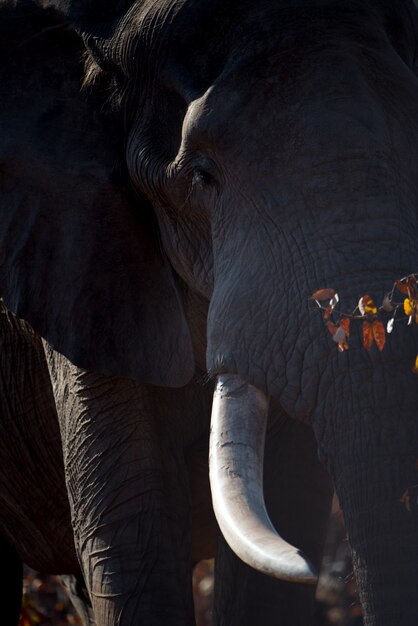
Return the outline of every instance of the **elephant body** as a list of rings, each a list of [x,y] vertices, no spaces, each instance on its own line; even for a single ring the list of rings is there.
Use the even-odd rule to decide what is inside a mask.
[[[344,513],[367,626],[417,625],[418,544],[415,506],[404,507],[402,496],[417,483],[418,431],[418,387],[411,369],[418,347],[413,329],[401,324],[383,349],[365,350],[353,321],[349,350],[338,351],[320,316],[309,311],[308,296],[321,287],[337,289],[343,310],[355,310],[359,297],[371,292],[377,303],[399,278],[417,270],[418,151],[417,10],[411,0],[231,0],[122,0],[116,3],[93,0],[1,0],[0,5],[1,98],[0,103],[0,288],[5,307],[1,315],[1,459],[0,526],[2,547],[18,581],[21,561],[84,581],[90,604],[84,617],[100,626],[185,626],[194,623],[190,576],[195,561],[217,553],[214,621],[218,625],[309,625],[315,582],[334,482]],[[206,469],[210,436],[210,484]]]

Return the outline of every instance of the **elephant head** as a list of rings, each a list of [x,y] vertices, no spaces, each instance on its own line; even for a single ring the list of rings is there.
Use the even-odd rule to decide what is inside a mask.
[[[416,517],[398,502],[406,488],[416,481],[418,388],[409,367],[418,349],[412,333],[400,330],[382,352],[364,350],[355,336],[347,353],[333,351],[319,317],[310,314],[306,299],[318,286],[335,287],[350,309],[365,292],[381,298],[397,278],[416,270],[417,238],[418,89],[415,54],[418,32],[416,9],[409,0],[294,0],[290,2],[147,1],[110,3],[38,1],[53,21],[61,14],[66,48],[57,37],[58,70],[55,59],[35,73],[32,61],[22,68],[20,50],[9,62],[26,76],[27,95],[16,92],[14,73],[8,70],[10,101],[0,104],[9,122],[2,140],[8,203],[2,228],[1,282],[6,303],[75,364],[162,385],[183,386],[193,372],[193,331],[185,316],[182,289],[196,295],[208,303],[206,369],[219,379],[213,413],[212,474],[215,508],[224,533],[238,553],[250,563],[274,575],[307,581],[314,573],[299,552],[272,534],[260,495],[260,465],[269,398],[274,398],[290,416],[313,423],[321,456],[333,477],[347,522],[367,624],[416,624],[417,612],[413,600],[418,581]],[[88,102],[78,95],[79,67],[73,54],[81,46],[71,29],[81,34],[87,53],[84,87],[92,93]],[[27,117],[28,102],[36,96],[33,118]],[[26,141],[28,146],[23,161],[16,148]],[[56,81],[54,101],[49,97],[51,80]],[[42,190],[33,180],[49,178]],[[68,77],[62,88],[64,63]],[[114,164],[120,162],[117,179]]]

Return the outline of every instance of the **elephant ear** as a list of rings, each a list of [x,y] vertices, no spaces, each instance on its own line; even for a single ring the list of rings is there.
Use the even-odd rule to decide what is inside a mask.
[[[27,321],[56,349],[80,367],[135,378],[147,383],[175,386],[183,385],[192,377],[194,367],[190,337],[172,272],[161,251],[151,209],[143,198],[132,198],[116,174],[118,153],[116,136],[79,89],[83,78],[82,56],[84,49],[82,41],[51,9],[37,8],[34,2],[7,0],[0,3],[1,99],[0,104],[0,292],[9,310]]]

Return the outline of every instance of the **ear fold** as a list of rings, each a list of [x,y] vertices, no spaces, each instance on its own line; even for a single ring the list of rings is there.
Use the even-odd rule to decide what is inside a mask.
[[[194,367],[189,333],[171,270],[161,252],[150,208],[142,198],[133,203],[114,176],[117,159],[115,140],[80,92],[82,77],[81,61],[83,49],[81,40],[48,11],[35,9],[33,3],[12,1],[1,4],[0,19],[3,25],[0,53],[2,57],[0,112],[0,293],[9,309],[26,320],[59,351],[80,367],[136,378],[148,383],[176,386],[185,384],[192,375]],[[14,28],[7,29],[8,19]]]

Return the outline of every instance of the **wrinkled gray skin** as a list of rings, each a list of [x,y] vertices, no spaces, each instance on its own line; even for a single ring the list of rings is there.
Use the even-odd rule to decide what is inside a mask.
[[[46,346],[47,358],[51,359],[54,387],[63,391],[55,406],[45,354],[40,340],[28,326],[3,310],[0,316],[2,413],[0,447],[2,467],[0,522],[4,545],[0,545],[3,566],[8,570],[8,587],[3,587],[4,616],[10,616],[7,624],[17,623],[23,561],[43,572],[65,573],[64,582],[86,624],[192,623],[190,564],[215,553],[216,528],[210,501],[207,464],[207,418],[212,390],[194,382],[181,390],[155,388],[128,380],[81,372]],[[330,493],[328,478],[316,457],[316,448],[311,429],[286,417],[281,411],[275,409],[266,447],[265,490],[270,513],[286,538],[301,546],[319,567]],[[224,542],[219,540],[217,554],[218,577],[223,583],[216,586],[216,624],[248,623],[285,624],[310,622],[314,587],[297,585],[260,575],[237,559]],[[95,608],[95,621],[77,561],[64,478],[57,410],[61,420],[67,476],[74,488],[84,489],[81,496],[70,491],[70,501],[82,519],[74,520],[76,546],[87,530],[93,542],[80,552],[86,555],[85,575],[103,561],[101,549],[95,559],[99,542],[108,541],[112,547],[105,558],[106,568],[114,572],[110,585],[129,590],[135,585],[132,597],[121,596],[125,612],[118,622],[118,603],[109,595],[105,598],[93,596],[107,583],[102,571],[92,571],[88,584]],[[71,389],[71,395],[87,375],[89,379],[77,397],[100,408],[94,410],[94,420],[83,423],[86,414],[65,394]],[[88,519],[90,506],[102,521]],[[106,389],[106,403],[93,398]],[[103,499],[103,481],[107,482],[108,495]],[[90,495],[97,491],[100,497],[95,502]],[[104,436],[95,434],[99,424]],[[105,451],[101,457],[98,438]],[[58,383],[55,376],[65,377]],[[190,536],[190,520],[194,531]],[[79,428],[84,434],[80,441]]]
[[[318,564],[330,491],[308,424],[313,426],[321,458],[332,477],[344,511],[367,626],[417,625],[418,535],[416,510],[409,511],[398,501],[407,488],[417,483],[418,430],[418,387],[410,367],[418,350],[415,331],[399,327],[382,352],[364,350],[354,329],[348,353],[338,354],[318,315],[309,313],[306,297],[320,286],[337,288],[345,310],[352,310],[361,294],[369,293],[378,301],[397,278],[417,270],[418,141],[417,19],[415,6],[407,0],[311,0],[240,2],[150,0],[133,3],[46,2],[38,14],[31,3],[2,3],[4,35],[20,37],[18,48],[6,40],[1,115],[2,194],[0,279],[7,308],[30,323],[45,340],[45,357],[38,342],[42,381],[48,366],[58,416],[75,546],[98,624],[193,624],[190,585],[191,560],[212,552],[205,464],[211,385],[197,384],[192,372],[233,373],[272,396],[271,427],[266,441],[266,505],[282,533]],[[220,542],[215,624],[309,624],[311,588],[261,578],[239,563]],[[81,41],[86,45],[89,101],[79,94]],[[22,536],[3,518],[3,535],[25,559]],[[194,515],[192,552],[189,511]],[[28,522],[32,538],[40,522]]]

